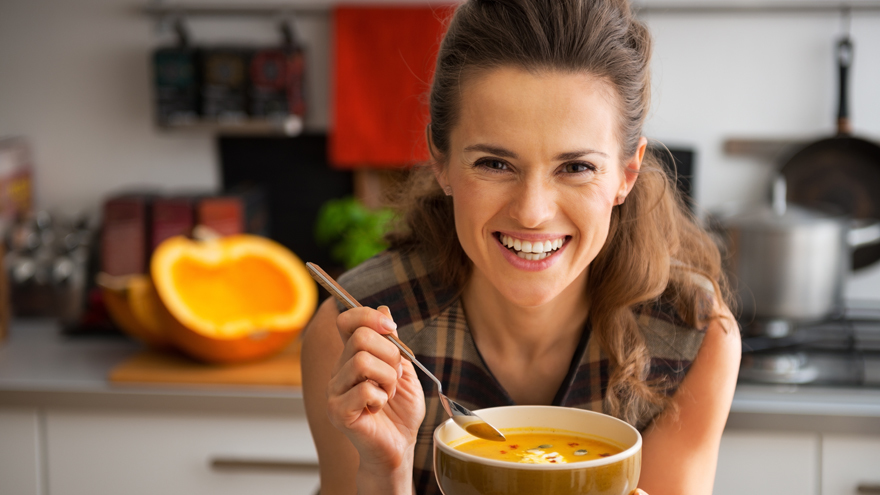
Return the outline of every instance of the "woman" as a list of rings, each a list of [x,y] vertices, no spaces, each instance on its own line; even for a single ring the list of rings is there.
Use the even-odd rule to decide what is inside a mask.
[[[431,433],[446,418],[433,387],[381,334],[396,333],[440,379],[447,394],[470,409],[511,404],[550,404],[604,411],[638,426],[644,438],[640,488],[652,494],[711,494],[720,438],[731,403],[740,357],[739,332],[725,304],[718,250],[685,212],[657,161],[647,153],[641,127],[649,106],[650,37],[624,0],[471,0],[457,8],[441,46],[430,96],[431,123],[426,131],[433,158],[430,167],[415,172],[404,199],[404,226],[390,237],[392,248],[341,277],[339,282],[367,307],[342,312],[332,300],[323,303],[305,333],[303,353],[304,391],[308,417],[320,459],[322,494],[439,494],[431,467]]]

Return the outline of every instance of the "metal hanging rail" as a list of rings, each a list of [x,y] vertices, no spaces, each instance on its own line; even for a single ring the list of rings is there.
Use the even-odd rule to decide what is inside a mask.
[[[315,5],[286,5],[282,4],[274,5],[197,5],[154,3],[141,8],[140,12],[149,16],[160,18],[172,16],[189,17],[271,17],[290,15],[299,17],[312,16],[326,16],[330,10],[329,6]]]
[[[829,3],[809,2],[719,3],[714,4],[707,0],[707,3],[671,4],[643,4],[635,3],[634,7],[639,15],[720,14],[738,14],[839,13],[848,11],[852,13],[861,12],[880,12],[880,2]],[[156,2],[140,8],[141,13],[158,18],[170,16],[199,17],[275,17],[281,15],[308,16],[327,16],[332,7],[326,4],[306,5],[277,4],[273,5],[196,5],[161,3]],[[405,4],[387,4],[391,5],[407,5]]]

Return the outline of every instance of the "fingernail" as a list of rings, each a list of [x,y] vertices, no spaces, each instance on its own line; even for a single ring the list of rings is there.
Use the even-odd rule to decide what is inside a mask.
[[[398,378],[401,378],[403,374],[403,365],[401,362],[398,366]]]
[[[388,318],[383,317],[382,319],[381,317],[381,324],[383,328],[390,332],[392,332],[397,329],[397,325],[395,322]]]
[[[396,387],[390,394],[388,399],[389,401],[393,399],[396,393]]]

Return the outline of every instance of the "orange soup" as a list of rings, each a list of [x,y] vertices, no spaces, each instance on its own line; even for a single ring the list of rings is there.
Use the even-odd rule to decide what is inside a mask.
[[[599,459],[620,453],[623,449],[604,441],[565,432],[547,431],[529,431],[518,433],[504,433],[507,441],[501,442],[478,439],[469,440],[458,445],[452,445],[455,449],[470,454],[490,459],[519,463],[540,464],[550,464],[567,463]]]

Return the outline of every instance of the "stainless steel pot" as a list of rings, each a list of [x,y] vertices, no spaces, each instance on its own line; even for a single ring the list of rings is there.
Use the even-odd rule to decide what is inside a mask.
[[[800,322],[824,319],[840,308],[844,283],[851,270],[851,249],[880,241],[880,223],[857,226],[850,220],[832,216],[798,207],[786,205],[784,179],[779,178],[774,184],[773,205],[761,206],[720,217],[720,224],[726,238],[726,266],[733,287],[740,299],[741,318],[745,321],[751,320]]]

